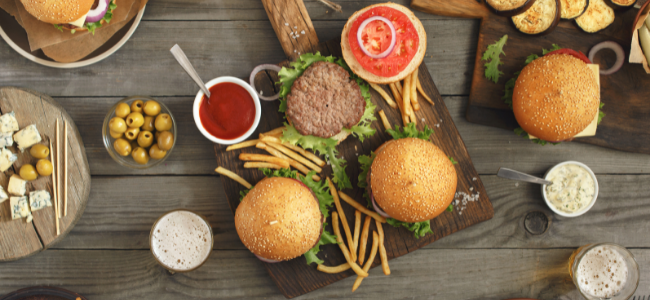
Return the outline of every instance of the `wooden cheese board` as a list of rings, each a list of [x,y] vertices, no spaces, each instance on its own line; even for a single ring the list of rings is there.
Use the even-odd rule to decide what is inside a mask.
[[[629,53],[633,22],[639,9],[634,8],[624,11],[617,11],[614,23],[598,33],[586,33],[577,27],[573,20],[561,20],[558,26],[549,34],[541,36],[529,36],[518,31],[512,25],[509,18],[497,16],[491,13],[482,1],[470,0],[412,0],[411,7],[424,12],[444,16],[481,19],[475,63],[466,117],[470,122],[512,130],[519,127],[512,112],[502,99],[505,84],[515,73],[523,68],[526,57],[533,53],[541,55],[542,49],[549,49],[554,44],[579,51],[587,54],[592,46],[604,41],[615,41],[625,49],[626,61],[620,71],[610,76],[601,75],[601,102],[606,104],[603,108],[606,116],[598,127],[596,135],[592,137],[575,138],[574,142],[586,143],[624,151],[650,154],[650,105],[650,75],[646,74],[641,65],[627,63]],[[506,56],[501,58],[504,63],[499,69],[505,73],[496,84],[484,77],[484,62],[481,57],[487,46],[498,40],[507,33],[508,40],[504,49]],[[594,59],[603,69],[613,65],[615,59],[611,52],[603,51]]]
[[[50,247],[65,237],[78,221],[85,209],[90,191],[90,174],[84,146],[76,126],[71,118],[61,106],[48,96],[31,90],[14,87],[1,87],[0,92],[0,112],[5,113],[13,111],[21,129],[31,124],[35,124],[42,138],[42,144],[48,144],[51,139],[54,145],[56,128],[55,123],[57,118],[61,119],[61,127],[64,119],[68,123],[68,194],[67,215],[60,218],[60,236],[56,234],[54,206],[41,209],[32,213],[34,221],[27,223],[25,218],[12,220],[9,200],[0,204],[0,262],[17,260],[32,255]],[[7,148],[17,155],[18,159],[8,171],[0,173],[0,184],[6,190],[10,175],[17,173],[22,165],[28,163],[35,164],[36,159],[31,157],[28,150],[22,153],[14,145]],[[52,176],[42,177],[27,183],[27,192],[38,190],[46,190],[53,196]],[[61,133],[61,142],[64,135]]]

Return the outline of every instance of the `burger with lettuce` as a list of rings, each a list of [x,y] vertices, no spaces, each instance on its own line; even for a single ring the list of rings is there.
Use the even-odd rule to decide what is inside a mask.
[[[110,22],[113,16],[113,11],[117,8],[116,0],[21,0],[26,10],[40,21],[53,24],[59,31],[68,30],[73,34],[78,31],[88,31],[94,34],[96,29]]]

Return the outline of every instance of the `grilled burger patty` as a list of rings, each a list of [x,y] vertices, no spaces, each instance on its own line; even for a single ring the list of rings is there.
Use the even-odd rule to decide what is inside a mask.
[[[329,138],[341,132],[343,127],[350,129],[360,121],[365,109],[366,104],[358,84],[352,79],[347,71],[335,63],[323,62],[315,62],[293,83],[290,93],[287,97],[287,114],[294,127],[303,135],[311,135],[325,138]]]

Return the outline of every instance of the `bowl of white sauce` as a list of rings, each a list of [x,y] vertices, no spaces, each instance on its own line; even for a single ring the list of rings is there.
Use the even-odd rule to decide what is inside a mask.
[[[585,164],[575,161],[568,161],[557,164],[545,173],[545,179],[554,183],[551,185],[542,185],[542,193],[543,197],[550,209],[559,215],[566,217],[576,217],[582,215],[592,208],[596,201],[599,189],[598,183],[595,175],[591,169]]]

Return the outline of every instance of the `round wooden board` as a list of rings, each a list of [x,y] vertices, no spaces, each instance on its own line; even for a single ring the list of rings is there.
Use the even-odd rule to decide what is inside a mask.
[[[73,121],[64,109],[49,96],[28,89],[13,87],[1,87],[0,92],[0,113],[15,112],[20,129],[34,123],[42,136],[42,144],[48,145],[51,138],[54,148],[56,139],[56,119],[60,118],[60,140],[63,145],[63,120],[67,121],[68,129],[68,157],[67,161],[68,175],[68,182],[67,215],[60,218],[60,235],[56,235],[54,206],[46,208],[33,212],[33,219],[32,223],[27,223],[25,218],[12,220],[8,200],[0,204],[0,262],[17,260],[34,254],[50,247],[65,237],[78,221],[83,213],[89,197],[91,180],[89,168],[84,146],[77,128]],[[28,151],[21,153],[14,144],[9,150],[18,155],[18,159],[10,169],[0,175],[0,184],[6,191],[10,176],[18,171],[22,165],[27,163],[36,164],[36,159],[32,158]],[[47,190],[53,195],[52,176],[39,178],[27,184],[27,192],[38,190]],[[61,154],[63,149],[61,145]]]

